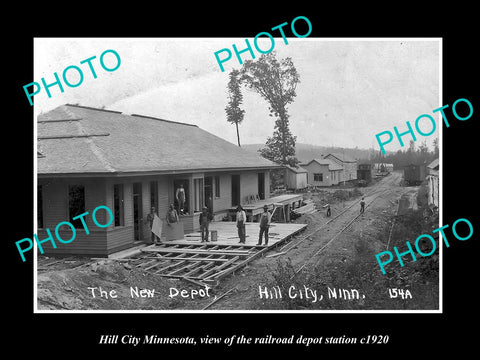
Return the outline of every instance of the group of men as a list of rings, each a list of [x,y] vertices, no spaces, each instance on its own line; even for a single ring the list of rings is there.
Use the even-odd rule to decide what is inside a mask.
[[[260,215],[259,223],[260,229],[259,233],[259,237],[257,245],[262,245],[262,240],[264,236],[265,239],[265,245],[268,245],[268,233],[271,221],[271,215],[268,210],[268,206],[264,204],[263,211]],[[238,234],[239,239],[240,239],[239,243],[245,244],[246,238],[245,224],[247,219],[246,218],[246,214],[241,205],[238,205],[236,215],[236,223]]]
[[[268,210],[268,206],[265,205],[259,219],[259,227],[260,225],[259,237],[257,245],[262,245],[262,239],[265,238],[265,245],[268,245],[268,232],[271,221],[271,215]],[[201,236],[201,242],[209,242],[209,223],[213,220],[213,216],[208,207],[204,206],[199,216],[199,221]],[[238,232],[239,242],[245,244],[246,239],[245,224],[247,219],[246,214],[241,205],[237,206],[236,220],[236,224]],[[179,216],[173,204],[170,205],[166,215],[165,222],[169,226],[179,221]],[[150,229],[152,229],[156,213],[155,207],[151,207],[151,212],[147,215],[147,219]],[[151,241],[156,244],[161,242],[160,238],[152,232],[151,237]]]
[[[262,245],[262,240],[264,236],[265,239],[265,245],[268,245],[268,230],[270,226],[271,219],[271,215],[268,211],[268,207],[266,204],[263,208],[263,212],[260,216],[259,223],[260,227],[259,238],[257,245]],[[200,228],[201,236],[201,242],[209,242],[209,224],[213,218],[207,207],[204,207],[199,217]],[[238,205],[237,209],[236,218],[236,223],[239,240],[239,243],[245,244],[246,240],[246,236],[245,225],[247,219],[246,214],[241,205]]]
[[[179,221],[179,217],[177,212],[173,204],[170,204],[168,209],[166,215],[165,221],[168,226],[172,226],[170,225]],[[147,222],[149,225],[149,229],[153,230],[153,225],[155,218],[156,214],[156,210],[155,207],[151,207],[151,211],[147,216]],[[161,243],[161,239],[152,231],[151,234],[151,241],[156,244]]]
[[[257,245],[262,245],[263,237],[265,240],[264,245],[267,246],[269,238],[269,228],[271,224],[271,215],[268,210],[268,206],[264,204],[263,211],[260,215],[259,222],[259,236]],[[201,242],[209,242],[209,223],[213,220],[213,216],[208,207],[204,206],[199,216],[199,221],[201,236]],[[239,243],[245,244],[246,238],[245,224],[247,220],[246,214],[242,206],[238,204],[236,215],[236,223],[239,240]],[[169,208],[166,215],[166,223],[168,226],[179,221],[178,213],[175,208],[174,204],[170,204]],[[147,221],[152,229],[155,216],[155,207],[151,207],[151,212],[147,216]],[[153,233],[152,230],[151,239],[152,243],[159,243],[161,242],[158,236]],[[363,196],[360,202],[360,213],[363,213],[365,209],[365,201]],[[330,206],[328,203],[326,217],[332,216]]]

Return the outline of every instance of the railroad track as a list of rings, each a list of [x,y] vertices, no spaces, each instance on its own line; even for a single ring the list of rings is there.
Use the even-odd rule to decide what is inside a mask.
[[[299,268],[295,270],[295,274],[297,274],[308,264],[313,260],[325,249],[346,230],[363,214],[359,212],[355,212],[353,217],[350,210],[354,204],[358,206],[358,202],[356,202],[350,206],[340,213],[334,220],[338,219],[348,212],[349,216],[343,222],[341,229],[334,234],[330,239],[325,242],[307,259],[303,263]],[[366,203],[365,206],[365,210],[379,198],[389,191],[391,189],[386,189],[379,191],[375,191],[374,194],[364,195]],[[310,237],[326,227],[332,221],[330,221],[325,224],[314,230],[307,238]],[[294,247],[298,245],[298,243],[293,246]]]
[[[311,232],[299,238],[294,239],[282,247],[277,255],[282,255],[288,252],[299,245],[299,244],[308,239],[332,223],[336,221],[349,211],[353,206],[359,206],[359,201],[353,201],[352,204],[347,207],[340,212],[325,223],[320,225]],[[388,184],[382,184],[363,195],[366,201],[366,206],[370,205],[369,204],[367,198],[372,197],[372,195],[375,200],[381,193],[382,195],[386,192],[391,190],[392,181],[389,181]]]

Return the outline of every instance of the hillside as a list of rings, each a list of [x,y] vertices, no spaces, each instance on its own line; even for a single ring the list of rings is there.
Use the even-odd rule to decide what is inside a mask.
[[[301,163],[309,161],[312,159],[321,157],[321,155],[325,155],[329,153],[344,153],[348,156],[352,158],[362,160],[368,160],[372,151],[371,149],[347,148],[334,147],[328,146],[322,146],[306,144],[296,143],[296,156],[300,161]],[[255,152],[264,146],[263,144],[245,144],[241,147],[250,151]]]

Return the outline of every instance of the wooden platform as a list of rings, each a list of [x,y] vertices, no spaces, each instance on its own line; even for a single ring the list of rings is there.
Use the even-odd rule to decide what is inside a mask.
[[[255,217],[263,212],[263,208],[266,204],[271,213],[273,208],[279,206],[286,207],[287,213],[291,208],[295,208],[299,207],[303,199],[303,194],[282,194],[284,195],[275,196],[267,199],[255,201],[255,202],[244,204],[242,206],[246,214],[249,221],[253,221]],[[233,221],[237,210],[237,207],[233,207],[228,210],[228,213]]]
[[[210,231],[217,231],[217,241],[211,241],[207,243],[201,243],[200,232],[186,234],[183,239],[166,242],[160,245],[151,245],[142,249],[144,256],[132,259],[131,264],[160,276],[186,279],[201,285],[217,281],[244,266],[257,257],[275,247],[306,228],[307,224],[274,224],[270,227],[269,246],[257,246],[259,227],[259,223],[246,223],[246,243],[240,245],[235,222],[211,222]]]

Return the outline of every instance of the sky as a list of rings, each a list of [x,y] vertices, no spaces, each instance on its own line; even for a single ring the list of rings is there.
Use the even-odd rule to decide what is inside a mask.
[[[288,108],[291,131],[299,143],[327,146],[370,148],[378,148],[374,134],[387,130],[393,131],[393,126],[407,130],[406,121],[414,125],[415,119],[422,114],[432,114],[432,110],[441,106],[441,41],[434,38],[421,39],[383,38],[374,39],[310,38],[289,38],[286,45],[281,37],[274,40],[277,59],[291,57],[300,77],[295,100]],[[224,63],[225,71],[221,71],[214,55],[216,51],[236,45],[240,49],[245,47],[245,38],[35,38],[34,45],[34,81],[40,83],[43,77],[47,84],[54,82],[54,71],[61,78],[65,67],[76,65],[83,71],[84,80],[77,88],[64,85],[64,93],[56,86],[50,87],[51,99],[44,90],[34,97],[36,115],[68,103],[151,116],[193,124],[233,143],[237,143],[235,126],[226,121],[226,115],[228,72],[241,66],[235,57]],[[245,117],[239,128],[241,144],[264,143],[273,132],[274,118],[269,116],[267,102],[258,95],[243,88]],[[122,62],[116,71],[106,72],[99,63],[100,54],[109,49],[116,50]],[[95,80],[87,64],[79,62],[96,55],[92,62],[97,75]],[[107,54],[104,59],[106,66],[113,67],[116,62],[112,54]],[[418,136],[417,144],[424,140],[430,145],[441,126],[437,126],[436,134],[425,138]],[[75,70],[69,70],[68,79],[72,84],[79,81]],[[260,38],[259,48],[268,49],[271,41]],[[397,142],[392,142],[385,149],[395,151],[401,147]],[[244,60],[252,59],[247,51],[241,55]],[[256,59],[261,55],[254,49]],[[434,117],[440,125],[438,114]]]

